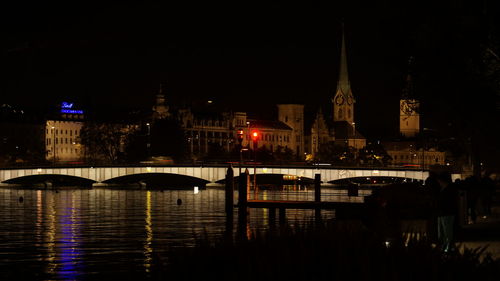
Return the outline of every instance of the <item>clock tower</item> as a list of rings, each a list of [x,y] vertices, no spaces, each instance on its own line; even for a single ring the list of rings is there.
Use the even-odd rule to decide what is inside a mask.
[[[156,96],[156,103],[153,107],[153,119],[164,119],[170,116],[169,109],[169,108],[166,104],[165,100],[165,96],[163,93],[163,85],[160,83],[159,93]]]
[[[340,63],[339,77],[337,85],[336,93],[332,100],[333,104],[333,121],[345,121],[350,124],[354,124],[354,106],[355,100],[352,94],[350,83],[348,76],[347,65],[346,51],[345,44],[344,31],[344,27],[342,24],[342,41]]]
[[[408,138],[415,137],[420,131],[420,116],[419,111],[420,103],[418,99],[416,98],[413,80],[411,74],[410,70],[407,77],[406,86],[403,91],[400,101],[400,134],[404,137]],[[409,62],[411,68],[413,58],[411,56]]]

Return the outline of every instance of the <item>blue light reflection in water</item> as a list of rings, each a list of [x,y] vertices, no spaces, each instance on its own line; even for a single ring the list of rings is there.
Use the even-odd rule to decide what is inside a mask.
[[[68,203],[71,205],[64,209],[64,214],[60,215],[61,239],[58,245],[60,249],[60,269],[58,274],[62,280],[77,280],[77,278],[80,274],[77,270],[76,264],[78,263],[78,259],[81,254],[79,246],[78,228],[79,224],[77,220],[75,204],[75,198],[69,194]]]

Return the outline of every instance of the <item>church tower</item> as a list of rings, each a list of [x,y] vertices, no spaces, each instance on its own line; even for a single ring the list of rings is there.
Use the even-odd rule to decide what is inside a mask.
[[[293,130],[291,139],[290,140],[290,148],[295,152],[297,157],[300,157],[304,151],[304,105],[300,104],[278,104],[278,120],[284,123],[289,126]]]
[[[342,24],[342,41],[340,63],[339,77],[337,85],[336,93],[333,99],[333,121],[345,121],[349,124],[354,124],[354,106],[355,100],[352,94],[349,78],[348,76],[347,63],[344,26]]]
[[[411,67],[414,59],[410,56],[409,63],[409,70],[406,81],[406,85],[403,90],[402,95],[400,101],[400,133],[403,137],[410,138],[415,137],[420,131],[420,119],[419,108],[420,104],[415,94],[415,88],[413,80],[411,71]]]
[[[153,113],[153,119],[164,119],[168,117],[169,117],[169,107],[166,105],[165,100],[165,96],[163,93],[163,87],[161,83],[160,82],[160,87],[159,92],[156,96],[156,104],[152,107]]]

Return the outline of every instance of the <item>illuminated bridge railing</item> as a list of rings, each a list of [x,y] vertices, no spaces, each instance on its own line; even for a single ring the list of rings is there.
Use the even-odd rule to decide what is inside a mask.
[[[179,166],[124,166],[102,167],[55,167],[33,168],[22,168],[0,169],[0,182],[4,182],[11,179],[36,175],[63,175],[79,177],[97,182],[102,182],[119,177],[138,174],[153,173],[160,173],[182,175],[201,179],[211,182],[216,182],[224,179],[227,170],[227,166],[220,165],[208,166]],[[395,177],[422,180],[428,177],[428,171],[414,170],[388,169],[346,168],[330,167],[308,166],[299,167],[290,166],[256,166],[255,170],[257,174],[277,174],[290,175],[313,179],[316,174],[321,174],[322,182],[328,182],[343,179],[361,177]],[[242,168],[249,168],[250,175],[254,173],[254,166],[245,166]]]

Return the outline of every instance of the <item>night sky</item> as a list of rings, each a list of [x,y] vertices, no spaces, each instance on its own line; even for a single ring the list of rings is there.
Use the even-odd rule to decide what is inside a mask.
[[[6,43],[1,46],[1,69],[3,81],[0,86],[1,102],[29,108],[51,106],[62,100],[76,101],[90,108],[150,108],[160,82],[167,83],[167,100],[173,104],[196,100],[213,100],[224,107],[265,115],[275,109],[275,103],[304,102],[310,111],[321,105],[331,107],[330,99],[334,94],[338,74],[341,31],[341,21],[345,22],[349,74],[354,95],[357,100],[356,110],[357,128],[367,135],[376,137],[397,131],[400,96],[408,70],[407,59],[414,55],[417,92],[422,98],[424,120],[444,120],[440,116],[449,114],[441,109],[451,101],[460,108],[467,96],[459,84],[464,74],[459,71],[463,52],[473,50],[485,36],[481,30],[488,18],[495,18],[496,11],[488,1],[487,11],[475,1],[418,1],[402,4],[398,1],[380,0],[369,3],[362,1],[344,1],[351,3],[327,6],[280,4],[257,5],[247,2],[232,6],[214,4],[177,6],[166,4],[132,4],[128,3],[92,5],[38,3],[34,6],[23,3],[3,10],[2,31]],[[482,100],[475,102],[476,108],[490,102]]]

